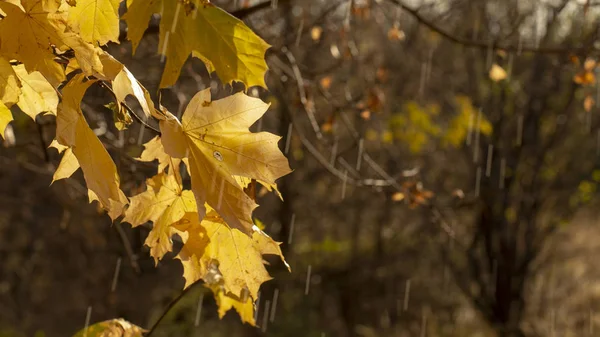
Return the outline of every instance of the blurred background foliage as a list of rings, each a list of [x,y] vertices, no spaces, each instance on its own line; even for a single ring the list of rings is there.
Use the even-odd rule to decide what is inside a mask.
[[[259,190],[260,206],[254,213],[267,232],[280,242],[293,273],[288,273],[278,260],[265,256],[274,279],[263,285],[257,307],[258,329],[242,325],[233,311],[219,321],[214,301],[200,285],[192,290],[170,312],[154,336],[481,336],[597,336],[600,330],[600,244],[598,185],[600,178],[600,86],[596,81],[600,6],[593,0],[338,0],[278,0],[276,6],[248,0],[214,2],[239,17],[273,46],[267,53],[269,91],[250,88],[248,93],[271,103],[270,111],[253,128],[283,135],[280,147],[286,151],[294,172],[278,182],[285,201]],[[47,148],[54,136],[55,120],[41,116],[37,123],[15,110],[14,138],[0,145],[0,337],[70,336],[83,327],[89,312],[92,322],[121,317],[148,329],[184,287],[180,262],[166,258],[156,268],[143,243],[149,227],[113,223],[88,200],[81,173],[49,186],[60,155]],[[103,89],[92,87],[82,107],[88,121],[116,161],[126,195],[140,193],[155,164],[134,160],[154,133],[136,123],[121,131],[113,127],[114,112],[104,105],[111,99]],[[156,55],[158,16],[154,18],[134,57],[123,26],[122,42],[108,47],[155,96],[162,70],[161,57]],[[243,89],[238,85],[222,85],[198,60],[189,59],[176,86],[162,91],[162,104],[179,116],[194,93],[209,86],[218,98]]]

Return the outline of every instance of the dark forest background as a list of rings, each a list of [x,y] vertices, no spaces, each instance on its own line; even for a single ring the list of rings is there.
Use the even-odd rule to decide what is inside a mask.
[[[274,279],[263,285],[258,306],[258,329],[242,325],[234,311],[219,321],[213,298],[198,286],[171,311],[155,336],[500,336],[598,336],[600,332],[600,239],[598,187],[600,180],[600,86],[596,80],[596,60],[600,51],[600,3],[588,0],[370,0],[278,0],[274,4],[255,1],[214,1],[241,18],[273,47],[267,52],[269,91],[250,88],[247,92],[271,103],[270,111],[252,128],[271,131],[284,137],[280,144],[295,171],[278,182],[285,202],[266,194],[255,213],[270,235],[280,242],[293,273],[289,273],[273,258],[268,268]],[[81,172],[49,186],[60,156],[48,146],[54,137],[55,120],[43,116],[36,123],[15,111],[14,136],[0,144],[0,337],[69,336],[83,327],[88,313],[92,322],[119,317],[148,328],[183,289],[182,268],[177,260],[166,258],[156,268],[143,243],[149,229],[114,223],[88,200]],[[87,118],[116,161],[127,196],[143,190],[143,182],[156,164],[135,161],[154,132],[137,124],[122,132],[114,129],[106,92],[92,88],[82,106]],[[122,24],[122,42],[108,48],[154,95],[162,72],[161,57],[157,55],[159,17],[155,17],[134,57]],[[216,77],[211,78],[199,59],[189,59],[176,86],[162,91],[163,104],[179,116],[194,93],[209,86],[219,98],[243,89],[220,84]]]

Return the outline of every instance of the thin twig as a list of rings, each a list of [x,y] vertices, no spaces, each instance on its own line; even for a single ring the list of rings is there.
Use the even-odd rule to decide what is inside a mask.
[[[136,274],[140,274],[141,270],[139,265],[137,261],[137,257],[133,251],[131,244],[125,232],[120,223],[116,222],[118,223],[115,223],[115,227],[120,237],[126,252],[129,258],[130,262],[130,263]]]
[[[103,81],[99,81],[100,86],[104,87],[105,88],[112,94],[116,101],[120,104],[139,122],[144,126],[149,129],[153,131],[158,135],[162,135],[161,134],[160,130],[157,129],[144,121],[124,102],[119,102],[115,93],[109,85]]]
[[[490,44],[490,42],[486,42],[468,39],[456,36],[449,32],[441,28],[420,14],[419,14],[417,9],[414,9],[405,4],[400,0],[386,0],[389,2],[399,7],[416,19],[421,24],[433,31],[439,34],[446,39],[457,44],[467,47],[484,49],[501,50],[512,52],[518,52],[516,51],[526,52],[548,54],[562,54],[569,53],[592,52],[600,52],[600,49],[593,47],[548,47],[533,47],[510,45],[505,45],[495,41]]]
[[[198,284],[203,283],[203,279],[199,279],[183,290],[177,297],[173,299],[162,313],[160,317],[158,319],[147,332],[144,337],[149,337],[157,330],[158,326],[161,322],[167,315],[174,306],[193,288]]]
[[[230,12],[230,14],[238,18],[239,19],[243,19],[248,16],[263,9],[271,8],[272,0],[269,0],[261,2],[249,7],[243,8]],[[278,0],[279,3],[283,3],[289,0]]]

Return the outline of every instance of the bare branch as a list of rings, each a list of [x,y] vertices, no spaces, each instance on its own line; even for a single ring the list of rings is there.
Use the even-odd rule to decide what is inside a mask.
[[[510,52],[515,52],[519,51],[524,52],[551,54],[562,54],[588,52],[600,52],[600,49],[593,47],[553,47],[533,47],[509,45],[502,44],[497,41],[492,42],[492,43],[468,39],[456,36],[438,26],[434,23],[427,19],[422,15],[418,13],[418,10],[412,8],[405,4],[400,0],[386,0],[389,2],[399,7],[416,19],[421,24],[433,31],[439,34],[446,39],[454,43],[462,45],[466,47],[484,49],[502,50]]]

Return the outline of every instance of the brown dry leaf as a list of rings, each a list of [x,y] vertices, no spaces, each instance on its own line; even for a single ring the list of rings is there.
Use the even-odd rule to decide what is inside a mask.
[[[388,78],[388,71],[387,69],[383,67],[379,67],[377,70],[376,74],[376,78],[381,82],[383,83],[387,82]]]
[[[388,31],[387,36],[390,41],[403,41],[405,38],[405,33],[399,28],[399,24],[398,23],[394,23],[394,24]]]
[[[360,114],[361,118],[364,120],[370,120],[371,116],[371,114],[370,110],[363,110]]]
[[[327,76],[320,79],[319,82],[321,86],[324,90],[329,90],[330,86],[331,87],[332,82],[332,78],[331,76]]]

